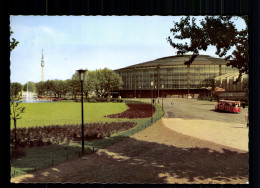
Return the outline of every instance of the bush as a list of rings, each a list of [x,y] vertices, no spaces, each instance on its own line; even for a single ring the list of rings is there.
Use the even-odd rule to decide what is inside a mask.
[[[53,144],[61,144],[65,142],[65,140],[68,141],[72,140],[73,141],[81,141],[81,125],[66,125],[62,126],[54,125],[53,126],[41,127],[21,128],[17,128],[17,146],[22,147],[35,147]],[[118,130],[127,130],[137,125],[137,123],[133,122],[113,122],[109,123],[89,123],[84,125],[85,129],[85,133],[84,137],[86,140],[101,139],[108,137],[113,134],[118,132]],[[11,144],[14,145],[14,128],[11,131]]]
[[[97,100],[95,101],[100,102],[109,102],[110,99],[101,97],[99,97],[95,99]]]
[[[93,97],[89,98],[88,97],[86,101],[89,102],[97,102],[95,98]]]
[[[111,98],[97,97],[90,97],[92,98],[88,98],[84,101],[91,102],[123,102],[123,100],[121,99],[115,98]]]

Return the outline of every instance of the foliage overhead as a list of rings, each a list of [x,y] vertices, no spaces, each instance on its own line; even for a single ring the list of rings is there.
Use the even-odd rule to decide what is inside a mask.
[[[12,38],[12,42],[10,39],[10,51],[12,51],[19,43],[20,42],[15,40],[17,39]],[[12,31],[11,27],[9,27],[10,33],[10,38],[11,36],[14,32]]]
[[[229,61],[227,65],[239,69],[239,76],[235,83],[241,79],[242,73],[248,74],[248,20],[247,16],[238,16],[243,19],[246,25],[246,29],[238,30],[236,27],[232,16],[207,16],[203,19],[199,21],[199,26],[196,21],[196,18],[187,16],[188,17],[183,18],[178,22],[174,22],[174,27],[170,30],[172,34],[174,39],[169,36],[167,40],[173,48],[177,49],[177,54],[182,55],[189,52],[193,53],[192,57],[184,63],[187,65],[192,63],[199,54],[200,50],[206,51],[209,46],[215,46],[216,50],[215,54],[222,58]],[[234,49],[231,55],[227,55],[230,49]],[[189,43],[185,42],[189,39]],[[180,44],[177,42],[181,40]]]

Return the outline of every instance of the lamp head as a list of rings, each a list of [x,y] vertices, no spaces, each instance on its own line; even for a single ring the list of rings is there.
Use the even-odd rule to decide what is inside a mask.
[[[78,72],[80,81],[84,81],[85,75],[86,70],[82,69],[80,69],[76,71]]]

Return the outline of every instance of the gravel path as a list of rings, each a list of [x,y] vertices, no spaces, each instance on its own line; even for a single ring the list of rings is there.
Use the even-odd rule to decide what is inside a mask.
[[[201,184],[245,184],[248,180],[248,152],[221,144],[218,144],[211,141],[201,139],[183,134],[165,126],[164,118],[148,128],[120,142],[99,151],[93,154],[87,155],[80,159],[64,163],[48,169],[38,171],[32,174],[29,174],[11,179],[12,183],[29,182],[59,182],[66,183],[70,182],[91,183],[168,183],[172,184],[176,183]],[[165,107],[167,111],[170,111],[167,106],[167,101]],[[166,114],[165,118],[171,118]]]

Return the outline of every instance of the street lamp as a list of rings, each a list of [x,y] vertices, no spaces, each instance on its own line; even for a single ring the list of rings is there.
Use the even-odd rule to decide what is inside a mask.
[[[163,93],[164,85],[162,85],[162,111],[163,109]]]
[[[140,92],[139,91],[140,103],[141,101],[141,86],[139,86],[139,90]]]
[[[154,97],[156,98],[156,84],[154,87],[155,89],[155,93],[154,91],[155,95]],[[154,100],[155,102],[156,104],[156,99]]]
[[[79,75],[79,79],[81,83],[81,102],[82,118],[82,128],[81,126],[82,130],[82,153],[84,153],[84,123],[83,108],[83,84],[85,76],[85,74],[86,70],[80,69],[81,70],[77,70],[77,71]]]
[[[153,121],[153,87],[154,83],[155,82],[151,81],[151,124]]]

